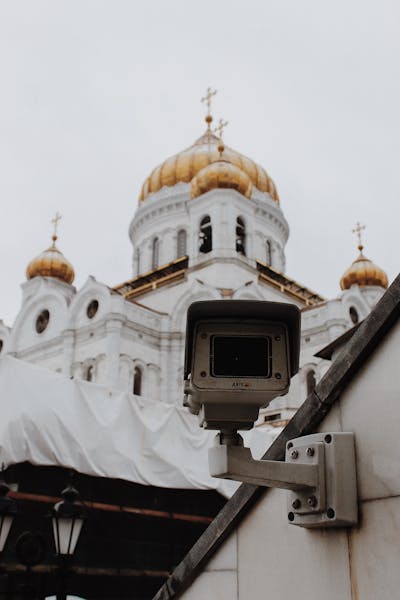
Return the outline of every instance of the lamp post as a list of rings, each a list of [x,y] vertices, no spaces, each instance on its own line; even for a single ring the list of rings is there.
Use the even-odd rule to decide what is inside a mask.
[[[3,551],[12,525],[15,516],[17,512],[17,506],[15,501],[7,496],[10,490],[10,488],[4,480],[3,474],[4,468],[3,466],[0,473],[0,556]]]
[[[65,586],[66,574],[68,565],[74,553],[81,531],[84,521],[87,515],[87,509],[79,500],[79,492],[70,484],[61,492],[62,500],[55,505],[51,515],[52,519],[55,547],[59,562],[60,574],[60,586],[57,595],[57,600],[66,600],[66,584]]]
[[[10,489],[4,479],[4,464],[2,464],[0,472],[0,561],[8,538],[12,525],[14,519],[17,512],[17,505],[15,501],[7,496],[10,490]],[[6,597],[10,597],[9,580],[6,570],[4,572],[4,579],[7,588]],[[2,573],[2,569],[0,566],[0,570]]]

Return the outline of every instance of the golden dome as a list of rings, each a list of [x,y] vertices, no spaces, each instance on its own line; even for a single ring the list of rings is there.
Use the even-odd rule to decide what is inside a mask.
[[[180,182],[189,183],[203,169],[212,163],[216,163],[219,158],[218,146],[221,140],[208,129],[191,147],[169,158],[160,165],[154,169],[143,185],[138,202],[144,201],[148,195],[158,191],[165,186],[171,187]],[[263,168],[250,159],[230,148],[225,146],[223,160],[237,167],[249,178],[251,183],[259,190],[268,193],[279,204],[279,197],[274,183]]]
[[[55,245],[58,236],[54,235],[52,245],[29,263],[26,271],[26,275],[28,280],[38,276],[47,277],[52,277],[62,281],[68,284],[72,284],[75,276],[73,267]]]
[[[213,189],[220,188],[224,188],[235,189],[245,197],[250,198],[252,190],[252,183],[248,175],[242,170],[233,164],[223,159],[221,159],[208,165],[199,171],[195,177],[191,180],[191,197],[195,198]]]
[[[369,259],[362,254],[363,246],[359,245],[358,247],[360,254],[343,275],[340,281],[340,286],[342,290],[348,290],[354,283],[361,287],[368,286],[379,286],[386,289],[388,286],[388,279],[386,273],[381,268],[377,266]]]

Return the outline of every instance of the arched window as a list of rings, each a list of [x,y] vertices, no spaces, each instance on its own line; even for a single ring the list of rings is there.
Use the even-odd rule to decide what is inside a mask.
[[[355,307],[353,306],[351,306],[349,310],[349,314],[352,322],[353,324],[357,324],[359,321],[359,315]]]
[[[316,384],[315,371],[311,369],[307,373],[306,379],[307,389],[307,395],[309,395],[315,388]]]
[[[36,324],[35,325],[37,333],[41,334],[47,327],[49,322],[50,316],[50,312],[46,309],[45,309],[41,311],[36,320]]]
[[[134,371],[133,384],[133,394],[136,395],[140,396],[142,391],[142,372],[140,368],[139,367],[135,367]]]
[[[86,314],[88,318],[89,319],[93,319],[95,316],[98,310],[99,306],[99,301],[96,299],[92,299],[87,306],[86,310]]]
[[[93,381],[93,365],[91,365],[87,367],[85,377],[86,381],[91,382]]]
[[[266,264],[271,266],[272,264],[272,245],[270,240],[267,240],[266,243]]]
[[[159,265],[159,244],[160,246],[159,237],[158,239],[157,237],[153,239],[152,250],[152,269],[156,269]]]
[[[177,238],[177,258],[181,257],[186,255],[187,251],[187,235],[185,230],[182,229],[178,231]]]
[[[245,225],[243,219],[240,217],[237,218],[236,227],[236,251],[241,254],[245,256],[246,255],[245,248],[245,236],[246,238]]]
[[[212,249],[212,231],[211,220],[208,215],[201,220],[200,225],[200,235],[199,233],[200,240],[200,244],[199,251],[203,253],[209,253]]]

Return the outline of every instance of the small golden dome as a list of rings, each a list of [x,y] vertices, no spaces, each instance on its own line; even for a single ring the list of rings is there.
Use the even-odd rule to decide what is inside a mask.
[[[191,147],[169,158],[160,165],[154,169],[143,185],[138,202],[144,201],[148,195],[158,191],[165,186],[171,187],[181,182],[188,183],[205,167],[218,161],[219,157],[218,147],[221,140],[208,129]],[[247,175],[254,187],[262,192],[266,192],[279,204],[279,197],[274,183],[263,168],[250,159],[230,148],[224,147],[224,161],[237,167]]]
[[[196,176],[192,179],[191,186],[191,197],[195,198],[213,189],[220,188],[234,189],[244,196],[250,198],[252,190],[252,183],[248,175],[238,167],[225,160],[221,159],[208,165],[199,171]]]
[[[75,276],[74,269],[70,263],[58,249],[55,244],[58,236],[54,235],[52,245],[29,263],[26,271],[26,275],[28,280],[38,276],[47,277],[52,277],[62,281],[68,284],[72,284]]]
[[[388,286],[388,279],[386,273],[381,268],[377,266],[369,259],[364,256],[362,252],[364,246],[360,245],[358,247],[360,254],[343,275],[340,281],[340,286],[342,290],[348,290],[354,283],[361,287],[368,286],[379,286],[386,289]]]

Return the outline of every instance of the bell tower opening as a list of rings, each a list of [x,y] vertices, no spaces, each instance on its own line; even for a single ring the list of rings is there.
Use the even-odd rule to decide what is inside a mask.
[[[157,237],[153,239],[152,248],[152,269],[156,269],[159,265],[159,250],[160,242],[158,237]]]
[[[200,244],[199,251],[202,253],[209,253],[212,249],[212,231],[211,220],[208,215],[201,220],[200,225],[200,232],[199,236],[200,240]]]
[[[266,264],[270,266],[272,265],[272,245],[270,240],[267,240],[266,243]]]
[[[236,226],[236,251],[241,254],[245,256],[246,256],[245,243],[246,233],[245,228],[245,224],[242,218],[241,217],[237,217]]]
[[[133,382],[133,394],[139,396],[143,395],[142,394],[142,372],[140,368],[139,367],[135,367],[134,371]]]

